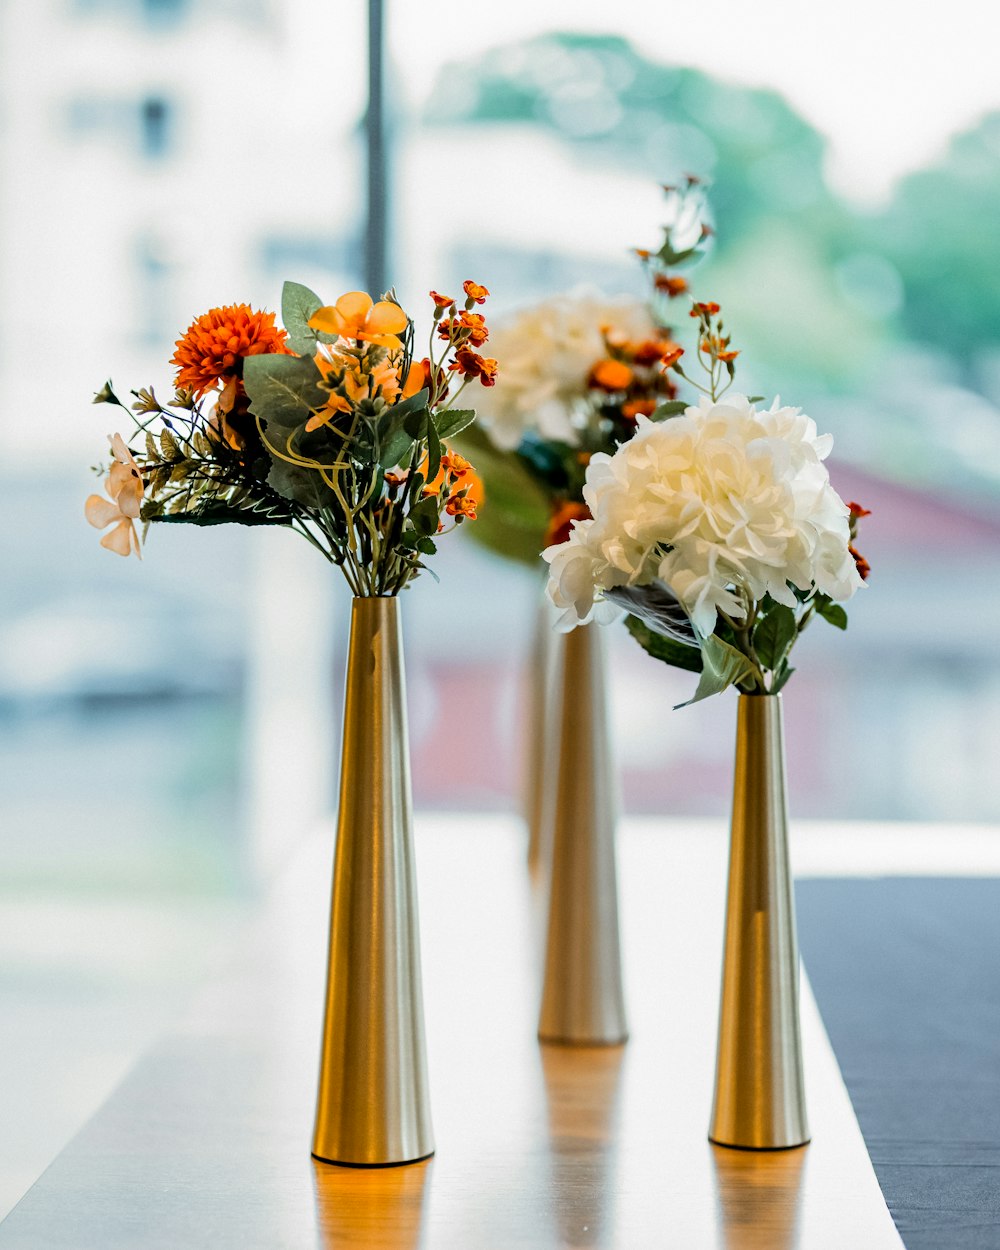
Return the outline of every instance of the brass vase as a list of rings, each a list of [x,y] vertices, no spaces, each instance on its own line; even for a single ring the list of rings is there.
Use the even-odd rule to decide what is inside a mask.
[[[607,714],[602,628],[586,624],[561,637],[553,658],[552,725],[554,735],[551,819],[551,854],[545,966],[539,1032],[542,1041],[587,1045],[614,1045],[627,1040],[619,933],[615,838],[617,795]]]
[[[524,799],[525,817],[528,828],[528,866],[533,874],[548,865],[550,845],[551,815],[549,803],[551,789],[549,785],[551,728],[550,724],[551,706],[550,674],[552,653],[561,637],[553,631],[553,614],[547,597],[543,595],[537,614],[529,659],[524,762],[525,788]]]
[[[347,670],[338,822],[333,876],[328,975],[313,1156],[322,1161],[352,1166],[389,1166],[423,1159],[434,1152],[425,1050],[403,655],[397,598],[356,598],[353,603]]]
[[[741,695],[739,699],[727,906],[714,1106],[709,1136],[716,1144],[747,1149],[772,1150],[801,1146],[809,1140],[805,1101],[799,1015],[799,968],[792,883],[788,851],[788,825],[781,695]]]

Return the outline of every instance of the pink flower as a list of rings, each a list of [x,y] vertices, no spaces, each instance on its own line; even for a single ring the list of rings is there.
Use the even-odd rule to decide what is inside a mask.
[[[114,524],[113,529],[102,537],[101,546],[122,556],[134,553],[141,559],[140,541],[133,522],[139,518],[144,486],[140,468],[119,433],[108,437],[114,459],[103,487],[110,498],[106,499],[96,494],[89,496],[85,504],[85,515],[88,522],[96,528],[102,529]]]

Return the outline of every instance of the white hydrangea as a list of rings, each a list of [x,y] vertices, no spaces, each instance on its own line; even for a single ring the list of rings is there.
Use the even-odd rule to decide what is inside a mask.
[[[613,300],[593,292],[584,291],[554,298],[525,309],[490,329],[489,354],[498,360],[497,384],[477,394],[477,424],[485,430],[496,446],[504,450],[514,450],[530,432],[544,439],[578,445],[579,425],[589,394],[587,379],[592,367],[607,355],[602,332],[610,327],[632,342],[654,338],[658,333],[644,302],[625,296]]]
[[[774,600],[794,607],[796,601],[788,583],[806,592],[814,585],[835,600],[847,600],[863,584],[850,553],[848,508],[832,488],[824,461],[832,447],[831,435],[818,436],[816,423],[797,408],[781,407],[777,398],[769,410],[757,411],[744,395],[734,395],[714,403],[706,397],[679,416],[657,424],[640,416],[636,435],[612,455],[596,454],[589,465],[584,496],[594,519],[575,523],[568,542],[548,548],[543,556],[550,563],[549,596],[564,613],[560,625],[568,629],[593,618],[607,619],[611,605],[601,601],[601,592],[617,586],[665,583],[677,595],[702,637],[713,631],[718,609],[739,620],[745,616],[740,586],[755,600],[769,593]]]

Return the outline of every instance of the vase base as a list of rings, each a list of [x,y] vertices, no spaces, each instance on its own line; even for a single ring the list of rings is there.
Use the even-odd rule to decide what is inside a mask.
[[[546,1035],[540,1032],[536,1035],[541,1044],[585,1049],[598,1048],[606,1049],[625,1045],[629,1039],[628,1032],[616,1038],[585,1039]]]
[[[433,1157],[435,1150],[410,1159],[387,1162],[366,1163],[362,1162],[352,1162],[327,1158],[311,1152],[312,1159],[318,1162],[339,1167],[369,1170],[402,1167],[422,1162]]]
[[[801,1149],[811,1143],[811,1137],[798,1142],[785,1145],[765,1146],[754,1146],[731,1143],[720,1140],[709,1135],[707,1140],[712,1144],[721,1148],[761,1153],[773,1153]]]

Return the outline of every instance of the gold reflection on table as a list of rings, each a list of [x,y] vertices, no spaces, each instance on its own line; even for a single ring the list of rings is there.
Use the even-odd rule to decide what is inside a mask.
[[[541,1054],[550,1138],[553,1202],[563,1246],[584,1248],[611,1246],[614,1221],[615,1165],[619,1100],[624,1047],[576,1047],[543,1044]]]
[[[726,1250],[790,1250],[799,1244],[797,1234],[801,1191],[808,1146],[778,1151],[743,1150],[711,1145],[721,1225]]]
[[[432,1161],[390,1168],[346,1168],[313,1160],[314,1184],[320,1245],[326,1250],[341,1250],[345,1246],[363,1245],[371,1250],[417,1250],[421,1242],[425,1189]]]

